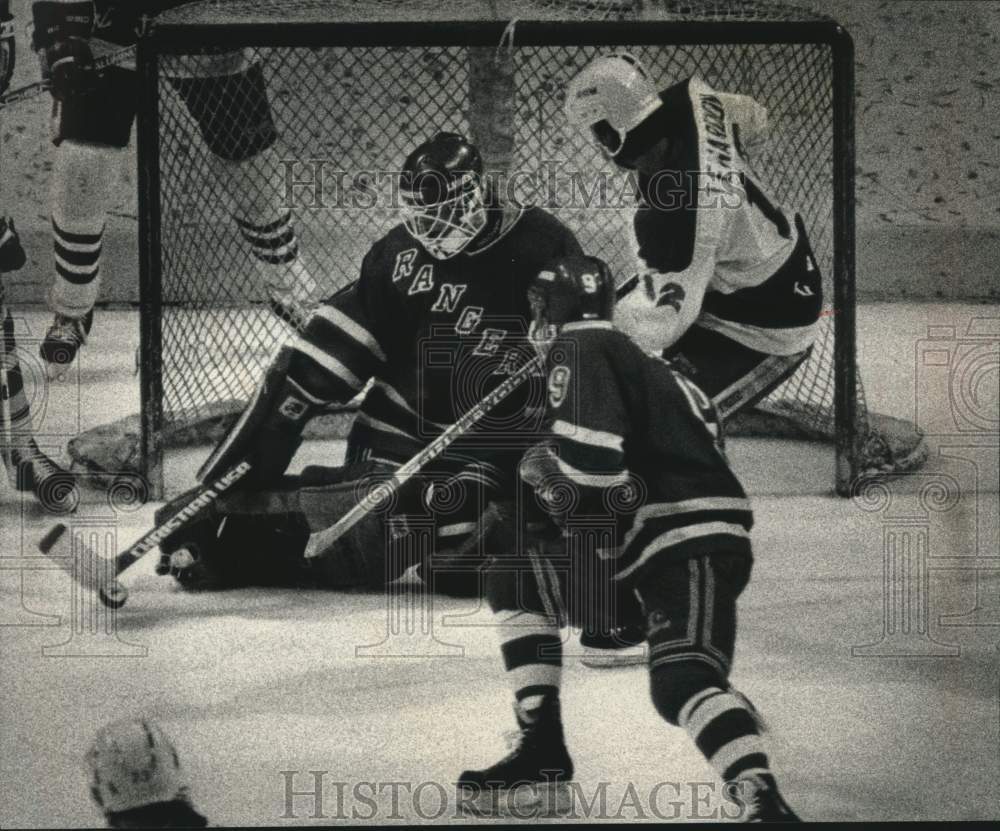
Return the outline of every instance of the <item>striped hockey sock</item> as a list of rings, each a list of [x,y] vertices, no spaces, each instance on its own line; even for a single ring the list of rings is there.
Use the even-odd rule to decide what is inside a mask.
[[[234,217],[242,235],[250,246],[254,257],[263,263],[275,266],[286,265],[299,257],[299,246],[290,211],[283,214],[269,223],[260,223],[238,217]]]
[[[716,687],[709,687],[692,696],[681,709],[678,722],[688,733],[699,749],[724,782],[731,782],[746,776],[759,775],[771,780],[769,763],[759,731],[757,718],[745,699],[738,694]]]
[[[555,621],[546,615],[520,611],[506,613],[500,623],[501,652],[520,711],[525,719],[530,720],[532,711],[540,707],[547,698],[558,696],[561,680],[562,658],[562,645],[559,628]]]
[[[91,222],[73,222],[58,218],[53,213],[52,220],[54,262],[56,278],[51,297],[54,311],[65,316],[77,319],[82,317],[93,308],[99,289],[100,263],[105,225]]]

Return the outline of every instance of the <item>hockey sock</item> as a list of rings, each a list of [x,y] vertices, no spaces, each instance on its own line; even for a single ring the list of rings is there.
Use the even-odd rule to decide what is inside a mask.
[[[279,168],[274,150],[270,148],[242,161],[230,161],[215,157],[221,181],[232,199],[232,216],[263,273],[267,290],[273,299],[289,303],[294,302],[305,303],[316,297],[318,286],[301,260],[298,240],[290,210],[282,204],[280,191],[276,186]]]
[[[499,613],[501,648],[504,662],[522,718],[527,722],[531,722],[536,712],[547,699],[558,697],[561,680],[562,656],[562,643],[557,623],[547,615],[521,611]]]
[[[681,708],[677,723],[686,730],[701,752],[726,783],[750,775],[759,775],[772,782],[768,759],[759,732],[756,715],[742,696],[718,687],[708,687],[693,695]]]
[[[81,318],[94,307],[100,289],[100,260],[107,211],[111,206],[114,186],[117,181],[120,161],[125,151],[118,148],[81,144],[67,139],[56,148],[52,178],[51,195],[55,277],[49,303],[56,313],[73,318]]]

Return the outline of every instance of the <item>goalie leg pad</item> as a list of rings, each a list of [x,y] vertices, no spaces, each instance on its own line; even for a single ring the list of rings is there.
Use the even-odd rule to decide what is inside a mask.
[[[253,470],[246,479],[245,487],[270,484],[283,474],[302,441],[301,434],[309,420],[325,402],[315,397],[289,376],[289,366],[293,351],[284,346],[270,367],[251,401],[240,417],[198,472],[199,481],[205,482],[219,476],[241,460],[248,459],[253,465]]]
[[[273,145],[277,139],[277,133],[268,99],[262,69],[259,64],[253,64],[246,71],[227,76],[170,80],[197,122],[207,147],[220,158],[231,161],[241,161],[255,156]]]

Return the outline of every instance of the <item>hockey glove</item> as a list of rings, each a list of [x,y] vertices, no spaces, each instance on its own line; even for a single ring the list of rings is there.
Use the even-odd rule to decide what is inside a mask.
[[[43,78],[48,78],[53,98],[62,102],[92,94],[97,88],[99,74],[88,41],[77,38],[72,38],[58,42],[51,47],[39,53],[42,66]]]
[[[308,528],[294,516],[276,516],[208,515],[171,535],[161,545],[161,559],[157,566],[157,573],[171,575],[185,590],[218,590],[248,586],[291,586],[308,585],[309,569],[302,556],[309,537]]]

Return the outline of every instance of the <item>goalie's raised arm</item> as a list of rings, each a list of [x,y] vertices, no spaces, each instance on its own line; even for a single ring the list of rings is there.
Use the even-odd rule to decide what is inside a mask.
[[[284,473],[301,443],[301,434],[309,420],[330,405],[347,403],[359,393],[385,360],[385,355],[368,322],[361,290],[355,282],[313,311],[301,332],[279,350],[265,374],[252,400],[237,422],[198,472],[199,482],[208,481],[240,460],[247,459],[253,463],[252,485],[269,482]]]

